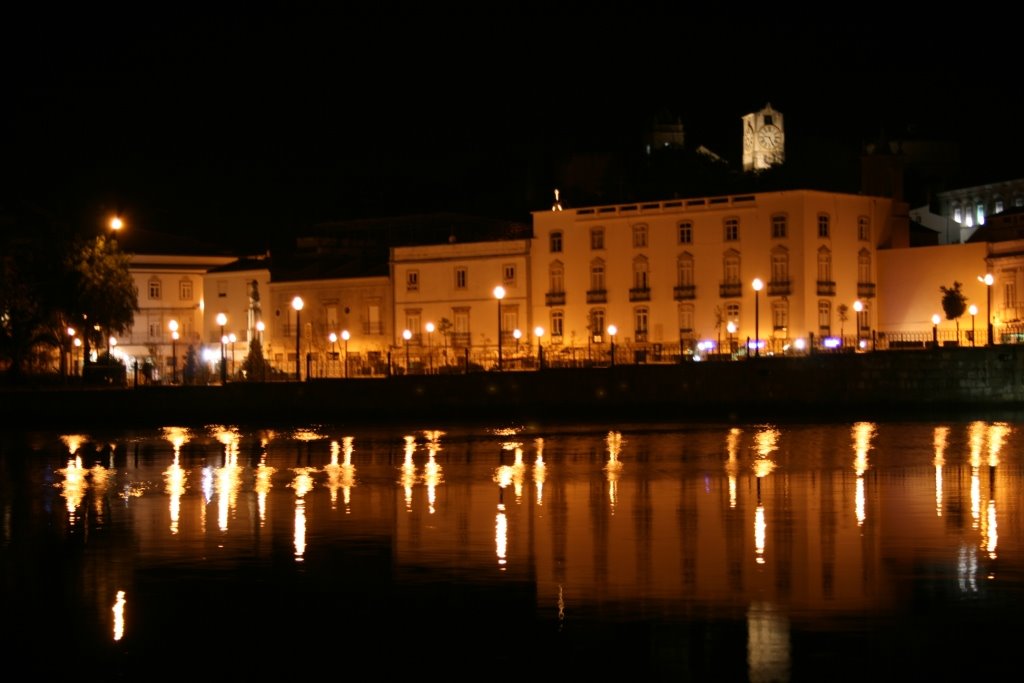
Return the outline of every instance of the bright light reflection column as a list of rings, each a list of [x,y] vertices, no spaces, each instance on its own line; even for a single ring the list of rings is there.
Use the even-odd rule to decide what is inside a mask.
[[[346,514],[350,514],[351,496],[352,489],[356,484],[356,469],[352,462],[352,458],[354,437],[346,435],[343,439],[342,485],[343,491],[343,498]]]
[[[606,437],[606,445],[609,457],[608,461],[604,467],[609,487],[609,501],[611,514],[614,515],[617,501],[617,495],[618,481],[623,467],[623,463],[619,459],[623,442],[621,432],[610,431]]]
[[[989,479],[989,495],[985,523],[983,527],[983,536],[985,543],[985,550],[990,559],[997,559],[998,531],[997,514],[995,500],[995,481],[996,469],[1000,462],[999,455],[1005,440],[1011,430],[1007,424],[1000,422],[990,426],[988,431],[989,443],[988,453]]]
[[[124,610],[126,602],[125,591],[117,591],[115,603],[112,608],[113,616],[113,641],[119,641],[124,637],[125,625]]]
[[[739,468],[737,459],[739,438],[741,434],[741,430],[737,428],[731,428],[727,437],[726,445],[727,451],[727,461],[725,467],[728,479],[729,501],[730,508],[735,508],[737,503],[737,477]]]
[[[237,500],[237,493],[241,484],[240,477],[240,469],[238,462],[240,435],[233,429],[218,428],[215,433],[217,439],[224,447],[224,465],[216,470],[216,488],[218,499],[218,526],[221,531],[227,531],[230,513],[235,507]]]
[[[258,514],[261,528],[265,525],[266,517],[266,504],[269,493],[272,487],[272,478],[277,469],[267,465],[266,461],[268,440],[262,438],[261,443],[261,456],[255,472],[254,489],[257,495]]]
[[[413,487],[416,482],[416,468],[413,459],[413,455],[416,449],[415,436],[409,435],[404,437],[405,443],[405,456],[401,469],[400,484],[404,487],[405,497],[406,511],[412,513],[412,501]]]
[[[441,449],[440,439],[444,432],[438,431],[428,431],[424,434],[427,439],[428,459],[424,469],[423,480],[427,487],[428,514],[435,514],[436,489],[443,481],[443,470],[440,464],[436,462],[436,455]]]
[[[535,438],[535,444],[536,456],[534,464],[533,475],[536,488],[536,503],[539,507],[543,505],[543,489],[546,476],[546,468],[543,457],[544,438]]]
[[[771,457],[772,453],[778,449],[777,442],[780,434],[775,428],[764,428],[755,435],[755,440],[757,455],[752,467],[756,478],[757,490],[757,506],[755,510],[754,532],[755,550],[755,560],[757,564],[765,564],[766,528],[765,512],[761,496],[761,480],[772,472],[776,466]]]
[[[866,518],[866,501],[864,475],[869,467],[868,460],[868,452],[872,448],[871,443],[876,431],[875,424],[868,422],[856,422],[852,428],[855,452],[854,469],[857,477],[856,482],[855,511],[858,526],[862,526]]]
[[[975,421],[969,425],[969,436],[970,452],[969,461],[971,469],[971,486],[970,490],[972,523],[972,529],[978,529],[980,525],[980,475],[981,455],[984,445],[985,434],[987,427],[983,421]]]
[[[933,440],[934,448],[934,457],[933,462],[935,469],[935,490],[936,516],[941,517],[942,513],[943,465],[944,467],[944,454],[947,444],[947,439],[950,428],[945,426],[939,426],[934,428],[934,436]]]
[[[165,438],[172,444],[174,451],[173,460],[164,473],[166,491],[169,497],[169,510],[170,524],[169,529],[172,535],[178,533],[180,516],[180,500],[186,489],[186,473],[180,465],[180,452],[182,445],[189,440],[188,430],[182,428],[174,427],[165,427],[163,430]]]
[[[297,562],[303,562],[306,545],[306,521],[304,496],[315,487],[312,474],[316,470],[312,468],[294,468],[295,478],[290,485],[294,488],[296,497],[295,507],[294,537],[295,557]]]

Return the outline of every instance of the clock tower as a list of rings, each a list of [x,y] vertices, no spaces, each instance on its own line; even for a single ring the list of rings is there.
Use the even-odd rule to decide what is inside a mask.
[[[743,134],[743,171],[761,171],[784,162],[784,137],[783,115],[772,108],[769,102],[761,111],[742,116]]]

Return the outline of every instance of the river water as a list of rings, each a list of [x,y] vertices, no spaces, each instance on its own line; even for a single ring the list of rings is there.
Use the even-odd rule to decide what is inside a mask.
[[[216,675],[369,675],[492,680],[627,676],[647,680],[752,681],[920,680],[997,674],[1013,662],[1024,606],[1024,516],[1021,505],[1023,424],[985,420],[957,422],[850,422],[819,424],[645,424],[489,425],[406,429],[317,424],[270,430],[217,425],[93,433],[7,432],[0,442],[2,646],[8,671],[185,680]]]

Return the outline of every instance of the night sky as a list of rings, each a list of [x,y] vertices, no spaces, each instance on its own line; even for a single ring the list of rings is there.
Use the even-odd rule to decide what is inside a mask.
[[[0,202],[10,206],[31,205],[74,225],[89,226],[115,210],[148,229],[260,247],[321,221],[445,210],[529,221],[529,211],[549,207],[571,155],[605,154],[640,149],[645,128],[659,111],[683,120],[688,146],[702,144],[738,165],[741,116],[769,102],[785,116],[788,145],[825,149],[831,145],[860,146],[881,136],[949,139],[963,143],[965,172],[1018,178],[1022,143],[1015,116],[1010,37],[988,34],[979,49],[965,50],[936,39],[919,20],[900,27],[897,20],[795,21],[769,14],[744,20],[622,15],[588,9],[585,19],[569,13],[518,14],[488,9],[410,15],[393,5],[380,13],[283,13],[156,15],[141,6],[136,11],[92,9],[74,14],[10,14],[1,29],[5,95],[0,120],[3,184]]]

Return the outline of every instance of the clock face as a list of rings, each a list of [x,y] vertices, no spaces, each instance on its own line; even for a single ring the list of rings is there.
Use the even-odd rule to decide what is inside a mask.
[[[781,145],[782,139],[781,131],[773,125],[765,125],[758,133],[758,141],[761,147],[767,149],[776,149]]]

